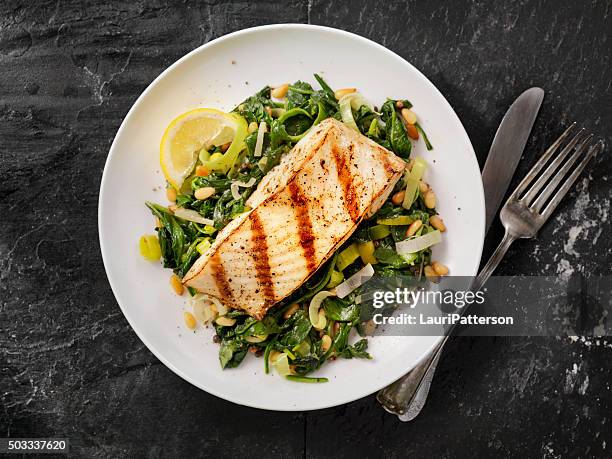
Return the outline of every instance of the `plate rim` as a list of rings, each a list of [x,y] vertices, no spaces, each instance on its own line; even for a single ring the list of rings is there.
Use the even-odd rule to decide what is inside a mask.
[[[291,406],[272,408],[244,399],[232,399],[214,389],[202,384],[186,374],[167,359],[137,330],[129,314],[120,301],[117,288],[108,267],[102,224],[104,216],[104,192],[111,160],[116,154],[118,140],[121,136],[128,121],[149,93],[168,74],[185,61],[213,46],[228,39],[269,30],[307,29],[341,35],[376,48],[381,52],[411,67],[415,74],[439,96],[454,119],[459,125],[476,167],[481,170],[471,141],[463,124],[455,111],[446,98],[434,84],[415,66],[398,54],[386,47],[370,39],[355,33],[332,27],[311,24],[291,23],[277,23],[246,28],[223,35],[201,45],[182,56],[165,69],[149,84],[132,105],[124,117],[109,149],[103,170],[99,188],[98,205],[98,236],[105,273],[117,304],[132,330],[154,356],[179,377],[203,391],[222,399],[236,404],[264,410],[289,412],[318,410],[350,403],[375,393],[393,382],[385,383],[373,390],[349,400],[343,400],[338,403],[320,403],[308,408],[295,408]],[[483,183],[479,180],[478,197],[482,224],[479,230],[478,264],[470,275],[475,276],[481,261],[485,234],[485,204]],[[443,338],[442,335],[408,367],[403,372],[401,378],[423,361],[438,345]]]

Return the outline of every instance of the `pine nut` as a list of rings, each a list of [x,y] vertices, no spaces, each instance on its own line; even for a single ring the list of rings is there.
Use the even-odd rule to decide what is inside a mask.
[[[392,203],[396,205],[401,205],[404,199],[405,195],[405,190],[401,190],[393,195],[392,199]]]
[[[269,355],[269,361],[271,362],[275,362],[282,354],[281,352],[274,350],[272,350]]]
[[[431,265],[436,274],[443,276],[447,275],[449,271],[448,267],[442,263],[435,261],[431,263]]]
[[[196,328],[197,323],[195,318],[193,314],[189,312],[184,312],[184,320],[186,327],[192,330]]]
[[[407,108],[402,108],[401,110],[401,114],[405,121],[410,125],[414,125],[417,121],[417,117],[415,113],[411,110]]]
[[[172,288],[176,294],[180,296],[183,295],[184,291],[184,287],[179,277],[175,274],[173,274],[170,279],[170,283]]]
[[[264,106],[265,110],[268,115],[268,116],[272,117],[272,111],[271,107],[267,106]]]
[[[212,187],[201,187],[203,188],[198,188],[194,193],[195,198],[198,200],[204,200],[215,194],[216,190]]]
[[[437,282],[439,280],[438,277],[437,273],[435,271],[432,266],[428,265],[424,267],[424,273],[427,279],[433,282]]]
[[[402,109],[404,106],[402,101],[401,100],[397,100],[395,104],[397,109]]]
[[[420,220],[416,220],[407,228],[406,232],[406,236],[409,237],[413,236],[421,227],[422,225],[422,221]]]
[[[258,126],[259,126],[257,122],[255,120],[248,125],[248,132],[251,133],[255,132],[258,130]]]
[[[421,180],[420,182],[419,180],[419,189],[422,194],[425,194],[429,189],[429,185],[425,182]]]
[[[343,96],[356,92],[356,88],[342,88],[344,89],[340,89],[336,90],[334,94],[337,100],[341,99]]]
[[[166,189],[166,195],[169,202],[176,202],[177,194],[177,192],[175,188],[174,187],[170,187]]]
[[[271,96],[274,98],[280,99],[285,97],[287,93],[289,88],[289,84],[284,84],[275,88],[271,91]]]
[[[436,204],[436,197],[435,193],[431,190],[430,190],[425,193],[424,198],[424,203],[427,208],[431,209],[435,208]]]
[[[332,341],[331,337],[329,335],[325,334],[326,335],[323,335],[321,342],[321,349],[324,351],[322,352],[327,352],[331,347]]]
[[[232,326],[236,323],[235,319],[223,316],[221,316],[216,319],[215,323],[221,326],[228,326],[226,327]]]
[[[155,220],[156,226],[156,228],[161,228],[162,226],[160,219],[157,216]]]
[[[205,166],[200,165],[196,167],[196,175],[202,177],[208,176],[210,172],[208,170]]]
[[[417,129],[414,125],[410,124],[407,124],[406,127],[408,136],[412,139],[414,140],[418,140],[419,138],[419,134]]]
[[[446,227],[443,221],[439,215],[434,215],[429,218],[429,221],[430,225],[441,232],[445,232],[446,231]]]
[[[299,308],[299,304],[295,303],[294,302],[283,314],[283,318],[286,319],[287,319],[293,315]]]

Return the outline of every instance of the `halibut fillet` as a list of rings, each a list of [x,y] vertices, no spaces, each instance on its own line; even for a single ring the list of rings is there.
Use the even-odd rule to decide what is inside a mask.
[[[269,308],[301,286],[336,250],[354,231],[362,220],[374,214],[386,200],[405,168],[405,162],[391,152],[334,119],[327,119],[316,126],[283,157],[280,163],[265,176],[246,203],[253,209],[233,220],[220,232],[210,249],[199,258],[183,279],[184,284],[215,297],[228,307],[243,310],[257,319],[263,318]]]

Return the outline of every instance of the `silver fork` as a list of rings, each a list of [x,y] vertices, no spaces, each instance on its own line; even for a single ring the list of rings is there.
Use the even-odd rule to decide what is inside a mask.
[[[576,181],[588,163],[603,147],[603,141],[593,142],[593,134],[587,134],[583,127],[563,146],[570,134],[577,127],[574,122],[546,151],[520,183],[500,211],[500,219],[505,229],[504,237],[491,257],[474,282],[474,288],[479,290],[497,267],[512,243],[518,238],[535,238],[538,232]]]
[[[545,152],[510,196],[500,212],[500,218],[505,230],[505,235],[495,251],[472,284],[471,290],[479,290],[497,267],[513,242],[520,238],[534,238],[575,182],[588,163],[604,146],[602,141],[593,143],[593,136],[581,128],[568,142],[568,138],[575,129],[577,123],[573,123]],[[377,398],[386,410],[399,416],[401,420],[410,421],[418,415],[425,403],[433,376],[443,348],[452,328],[427,359],[427,363],[418,365],[415,370],[379,392]]]

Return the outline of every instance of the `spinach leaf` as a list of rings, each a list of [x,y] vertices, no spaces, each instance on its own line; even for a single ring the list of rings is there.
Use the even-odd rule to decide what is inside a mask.
[[[247,318],[243,323],[235,328],[235,335],[245,335],[249,336],[256,335],[268,335],[281,332],[282,330],[281,326],[277,324],[275,318],[271,316],[266,316],[263,320],[259,321],[251,317]]]
[[[412,145],[408,137],[406,129],[403,123],[399,118],[396,112],[392,111],[391,122],[387,124],[387,138],[391,145],[392,150],[401,157],[408,158],[411,152]]]
[[[367,351],[368,343],[367,339],[363,338],[357,342],[353,345],[348,346],[338,353],[338,356],[344,358],[348,359],[355,358],[361,358],[372,359],[371,355]]]
[[[194,191],[200,188],[205,187],[213,187],[218,193],[226,190],[230,188],[231,182],[229,178],[224,175],[214,172],[205,177],[195,176],[191,183],[191,187]]]
[[[328,297],[323,301],[323,305],[327,318],[339,322],[352,322],[358,319],[360,312],[359,307],[355,304],[339,298],[333,297]]]
[[[335,101],[335,94],[331,87],[326,83],[324,79],[317,74],[314,74],[314,76],[317,81],[327,96],[334,99]]]
[[[341,323],[338,331],[336,335],[333,340],[332,349],[337,353],[341,352],[347,347],[348,343],[348,336],[350,331],[357,322],[352,322],[350,323]]]
[[[200,237],[193,240],[186,251],[182,255],[180,261],[180,265],[177,271],[177,275],[181,278],[186,274],[194,263],[199,258],[200,254],[197,250],[197,245],[205,238]]]
[[[395,108],[396,101],[390,99],[385,102],[381,108],[382,112],[382,119],[385,124],[385,139],[389,144],[392,150],[401,157],[408,158],[411,151],[412,145],[408,137],[406,129],[403,122],[399,117]]]
[[[185,232],[178,219],[163,206],[148,202],[146,202],[147,207],[151,210],[154,215],[160,219],[161,226],[158,230],[158,237],[160,242],[160,246],[164,260],[164,267],[172,268],[175,272],[180,265],[186,242],[186,237]]]
[[[314,91],[311,85],[302,81],[298,81],[291,85],[290,84],[287,94],[286,110],[290,110],[293,108],[300,107],[304,108],[308,105],[308,101],[311,95]]]
[[[292,297],[296,299],[290,302],[299,304],[311,298],[324,288],[328,284],[338,256],[339,251],[336,251],[335,253],[328,262],[320,267],[312,278],[301,286]]]
[[[353,111],[353,116],[356,123],[361,133],[369,133],[370,127],[373,121],[378,119],[378,115],[365,105],[362,105],[357,111]]]
[[[232,339],[230,340],[223,340],[219,352],[219,359],[222,368],[235,368],[240,364],[245,357],[248,351],[248,344],[236,339]]]
[[[271,89],[268,85],[254,95],[248,98],[236,107],[236,108],[232,111],[238,113],[245,118],[248,123],[253,122],[259,123],[263,120],[269,124],[271,118],[268,114],[265,108],[275,106],[271,99],[270,93]]]
[[[275,148],[285,142],[291,142],[291,139],[283,123],[277,119],[272,121],[270,128],[270,147]]]
[[[300,136],[310,129],[313,123],[311,117],[304,114],[296,114],[296,115],[286,119],[285,124],[285,128],[287,133],[292,137],[291,141],[300,140],[295,137]]]
[[[224,191],[219,199],[217,201],[213,213],[214,226],[218,229],[222,229],[231,219],[230,215],[231,213],[231,203],[230,203],[233,199],[230,189]]]
[[[375,249],[374,255],[375,254],[377,260],[381,263],[389,265],[394,268],[404,268],[410,266],[407,262],[391,248],[383,246],[380,246]]]
[[[281,336],[280,336],[278,341],[281,346],[291,348],[301,343],[308,335],[311,330],[312,326],[309,319],[303,310],[299,310],[289,318],[287,322],[288,331]]]

